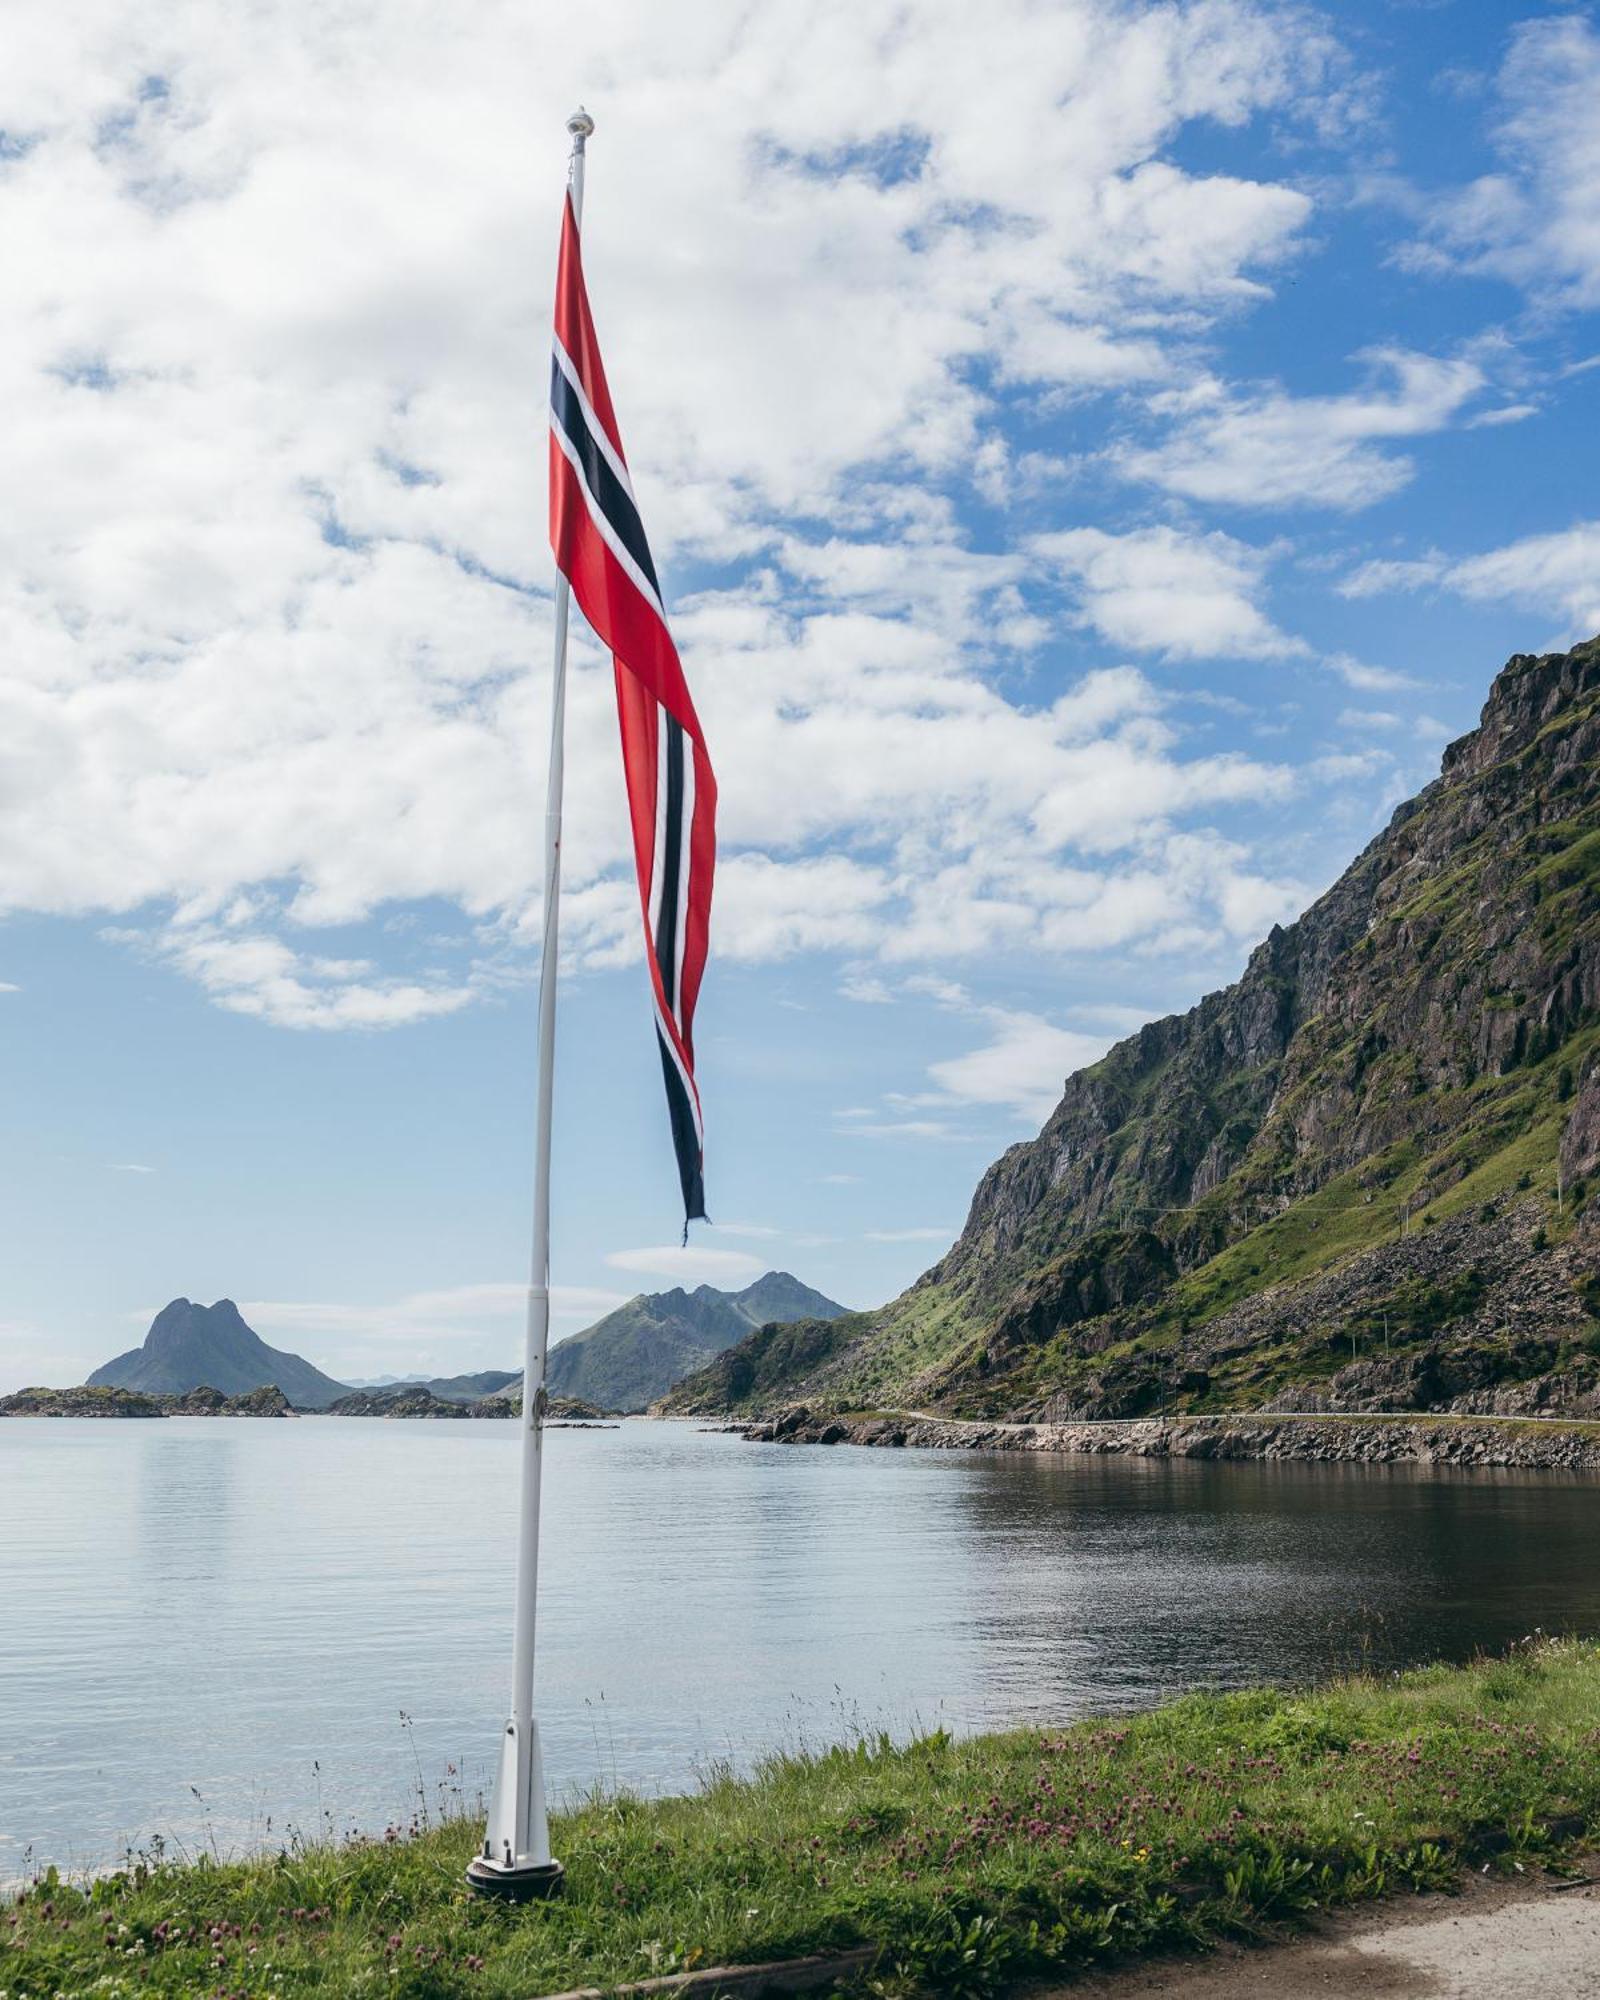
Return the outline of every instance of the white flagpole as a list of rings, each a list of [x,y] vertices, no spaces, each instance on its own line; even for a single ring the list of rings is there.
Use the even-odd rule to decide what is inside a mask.
[[[549,1286],[550,1178],[557,984],[566,675],[570,584],[558,574],[554,603],[554,663],[550,753],[545,822],[543,926],[538,1007],[539,1057],[531,1269],[527,1308],[522,1412],[519,1529],[515,1595],[511,1714],[502,1737],[499,1765],[482,1850],[467,1867],[468,1883],[478,1891],[518,1900],[548,1896],[559,1891],[564,1870],[550,1854],[541,1757],[533,1700],[542,1447],[550,1309]],[[581,108],[566,121],[572,140],[570,191],[576,221],[582,220],[586,140],[594,130],[593,120]]]

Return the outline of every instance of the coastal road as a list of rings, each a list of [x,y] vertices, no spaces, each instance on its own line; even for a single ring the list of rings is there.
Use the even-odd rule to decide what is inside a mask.
[[[964,1419],[926,1410],[887,1408],[875,1414],[962,1428],[1017,1432],[1056,1428],[1125,1427],[1134,1423],[1200,1424],[1247,1420],[1298,1421],[1386,1421],[1520,1425],[1542,1423],[1581,1429],[1594,1428],[1594,1419],[1537,1413],[1518,1415],[1421,1410],[1306,1411],[1249,1408],[1200,1414],[1152,1412],[1142,1417],[1036,1420]]]

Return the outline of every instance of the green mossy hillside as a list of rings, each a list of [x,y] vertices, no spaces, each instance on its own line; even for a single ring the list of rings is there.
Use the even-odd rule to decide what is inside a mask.
[[[869,1405],[987,1416],[1088,1417],[1259,1406],[1600,1414],[1585,1283],[1600,1273],[1600,1211],[1588,1199],[1600,1172],[1600,640],[1559,655],[1514,658],[1494,682],[1479,729],[1447,750],[1441,777],[1407,806],[1296,924],[1270,934],[1235,985],[1142,1030],[1071,1079],[1038,1139],[1012,1148],[984,1175],[957,1245],[919,1284],[877,1314],[854,1317],[826,1347],[743,1373],[737,1349],[717,1377],[691,1378],[667,1407],[755,1411],[803,1401],[814,1410]]]

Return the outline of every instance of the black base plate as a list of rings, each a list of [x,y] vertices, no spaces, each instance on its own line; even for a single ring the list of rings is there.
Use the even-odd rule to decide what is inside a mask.
[[[466,1879],[469,1887],[478,1894],[516,1902],[548,1899],[561,1893],[564,1883],[564,1867],[558,1860],[545,1865],[516,1868],[499,1867],[478,1855],[467,1866]]]

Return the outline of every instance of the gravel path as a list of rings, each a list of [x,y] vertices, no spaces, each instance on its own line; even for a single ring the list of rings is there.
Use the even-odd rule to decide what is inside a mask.
[[[1461,1896],[1407,1899],[1330,1920],[1296,1941],[1253,1951],[1229,1949],[1204,1960],[1168,1961],[1076,1983],[1037,2000],[1138,2000],[1138,1996],[1172,1995],[1191,2000],[1368,2000],[1369,1995],[1414,2000],[1596,2000],[1600,1995],[1600,1866],[1591,1860],[1587,1872],[1597,1879],[1587,1887],[1560,1889],[1542,1875],[1493,1882],[1475,1877]]]

